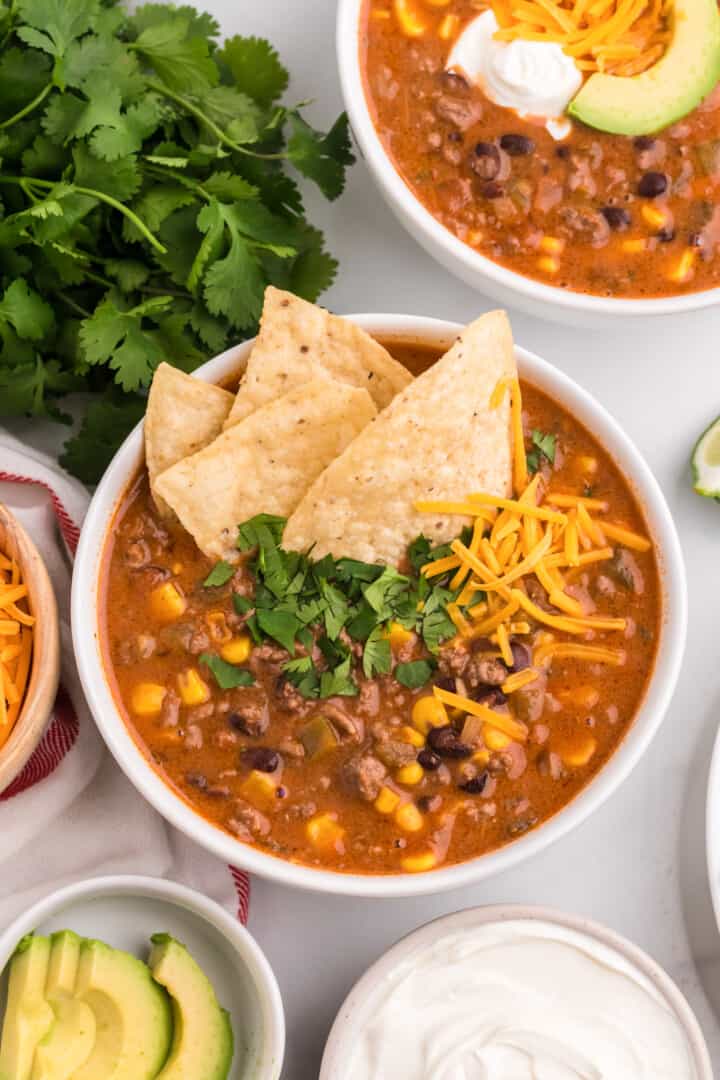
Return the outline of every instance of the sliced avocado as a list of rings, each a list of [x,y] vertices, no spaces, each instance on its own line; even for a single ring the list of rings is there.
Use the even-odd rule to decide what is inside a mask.
[[[55,1020],[49,1031],[37,1045],[30,1080],[68,1080],[88,1058],[95,1044],[96,1026],[94,1014],[86,1003],[75,999],[74,995],[79,965],[81,938],[69,929],[52,934],[50,939],[51,947],[45,991],[45,997],[54,1014]]]
[[[662,58],[652,67],[637,76],[622,77],[596,73],[591,76],[570,104],[568,111],[572,117],[598,130],[631,136],[650,134],[668,126],[691,112],[715,86],[720,78],[720,16],[716,0],[674,0],[672,37]]]
[[[51,946],[48,938],[29,935],[18,944],[10,965],[7,1002],[0,1046],[0,1080],[29,1080],[37,1044],[46,1034],[53,1024],[55,1017],[52,1009],[45,999],[45,987],[49,964]]]
[[[226,1080],[232,1061],[234,1045],[232,1029],[228,1015],[219,1005],[211,983],[183,944],[166,934],[157,934],[152,937],[153,946],[148,962],[154,978],[171,994],[174,1022],[173,1045],[167,1061],[156,1080]]]
[[[130,954],[112,948],[101,942],[84,940],[81,945],[75,993],[76,1000],[87,1004],[94,1014],[96,1025],[95,1043],[88,1059],[72,1073],[71,1080],[155,1080],[167,1057],[172,1037],[172,1014],[168,997],[152,978],[147,966]]]

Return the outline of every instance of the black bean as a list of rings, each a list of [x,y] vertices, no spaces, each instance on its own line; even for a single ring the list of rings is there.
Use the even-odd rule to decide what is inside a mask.
[[[441,757],[458,758],[470,757],[472,749],[469,745],[462,743],[455,729],[450,725],[439,727],[431,728],[428,737],[428,742],[432,750]]]
[[[489,776],[488,771],[483,771],[478,775],[459,785],[460,789],[470,794],[481,794],[485,789]]]
[[[424,748],[418,753],[417,760],[426,771],[434,771],[439,768],[441,761],[440,757],[431,750],[427,748]]]
[[[243,760],[252,768],[265,773],[272,773],[278,768],[280,760],[279,753],[269,748],[260,747],[248,749],[243,752]]]
[[[558,158],[565,160],[569,158],[571,154],[571,150],[570,146],[562,145],[556,148],[555,153]]]
[[[500,153],[497,146],[493,143],[487,142],[478,142],[469,161],[470,167],[475,174],[484,180],[491,181],[496,178],[500,170],[501,164]]]
[[[504,195],[504,186],[496,181],[489,181],[482,185],[481,192],[482,196],[488,199],[495,199]]]
[[[195,772],[189,772],[185,774],[185,779],[187,783],[201,791],[205,791],[208,787],[208,782],[206,776],[203,774]]]
[[[661,242],[666,243],[671,242],[675,237],[675,230],[672,228],[664,227],[657,233],[657,237]]]
[[[644,174],[638,185],[638,193],[645,198],[655,198],[663,194],[667,190],[668,184],[668,178],[664,173],[651,171]]]
[[[507,695],[497,686],[483,685],[477,687],[471,694],[472,700],[485,705],[490,708],[506,704],[507,700]]]
[[[520,642],[513,641],[510,645],[513,657],[513,664],[511,670],[514,672],[522,671],[530,667],[531,663],[531,652],[528,646]]]
[[[448,692],[456,692],[456,681],[455,677],[447,676],[441,676],[435,680],[434,685]]]
[[[653,149],[656,140],[650,136],[639,136],[634,138],[633,144],[636,149],[641,151]]]
[[[527,136],[513,133],[509,133],[501,136],[500,141],[500,147],[512,157],[531,154],[535,148],[535,144],[533,140]]]
[[[606,206],[601,209],[601,213],[605,219],[610,228],[616,231],[623,231],[631,224],[631,218],[629,213],[625,208],[614,206]]]

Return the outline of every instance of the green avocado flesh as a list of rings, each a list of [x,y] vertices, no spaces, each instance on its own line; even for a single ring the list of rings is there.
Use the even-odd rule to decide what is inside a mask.
[[[674,0],[672,38],[663,57],[651,68],[637,76],[623,77],[597,73],[591,76],[570,104],[568,111],[572,117],[595,129],[622,135],[635,136],[655,133],[690,113],[713,89],[720,78],[720,14],[715,0]]]
[[[173,1044],[168,1059],[157,1080],[226,1080],[233,1055],[233,1035],[228,1016],[219,1006],[213,987],[184,945],[165,934],[157,934],[152,937],[153,946],[149,960],[149,966],[156,981],[166,988],[172,999],[174,1026]]]
[[[37,1046],[30,1080],[70,1080],[76,1071],[89,1057],[96,1040],[96,1023],[94,1014],[87,1004],[74,998],[74,994],[79,964],[81,940],[74,932],[65,930],[52,935],[49,966],[45,988],[45,999],[54,1012],[54,1021],[50,1029]]]
[[[154,982],[146,965],[132,955],[112,948],[99,941],[82,941],[75,996],[91,1008],[96,1020],[96,1038],[91,1054],[85,1063],[71,1075],[74,1080],[154,1080],[166,1060],[172,1037],[172,1022],[170,1005],[166,993]]]
[[[50,958],[51,946],[49,938],[29,936],[20,942],[11,962],[9,978],[7,1003],[0,1044],[0,1080],[30,1080],[37,1045],[46,1035],[53,1025],[55,1017],[52,1009],[45,998],[45,988]]]

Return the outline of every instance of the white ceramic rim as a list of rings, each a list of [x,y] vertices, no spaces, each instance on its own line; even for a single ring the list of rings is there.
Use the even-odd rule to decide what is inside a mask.
[[[262,1071],[260,1075],[268,1080],[277,1080],[281,1075],[285,1048],[285,1023],[283,1003],[275,975],[264,953],[250,932],[217,903],[191,888],[166,879],[140,875],[108,875],[79,881],[48,894],[15,919],[0,935],[0,974],[5,967],[19,941],[44,921],[76,901],[104,896],[142,896],[187,909],[216,928],[241,959],[253,982],[263,1018]]]
[[[611,315],[617,317],[660,316],[692,311],[720,303],[720,287],[676,296],[647,299],[628,299],[604,297],[570,291],[547,285],[508,269],[475,251],[438,222],[415,196],[397,171],[384,147],[373,122],[366,98],[360,62],[360,15],[366,0],[338,0],[336,47],[342,94],[353,132],[362,153],[386,201],[425,249],[468,283],[484,278],[497,296],[508,293],[522,296],[535,305],[535,310],[542,306],[593,316]]]
[[[572,930],[616,951],[650,980],[665,999],[685,1031],[697,1071],[697,1080],[714,1080],[710,1057],[701,1028],[687,1001],[675,983],[659,964],[637,946],[614,931],[592,920],[548,908],[520,905],[495,905],[467,909],[433,920],[402,938],[376,961],[359,979],[340,1008],[329,1035],[322,1061],[319,1080],[341,1080],[346,1075],[347,1053],[344,1044],[348,1028],[352,1036],[352,1017],[374,992],[379,981],[416,948],[430,944],[446,934],[472,926],[519,920],[541,921]]]
[[[720,834],[718,830],[720,823],[720,727],[715,738],[708,780],[708,787],[706,801],[706,855],[710,890],[715,917],[719,930],[720,928]]]
[[[687,617],[687,595],[684,565],[675,526],[661,490],[644,459],[610,414],[589,394],[562,372],[525,349],[515,348],[521,373],[563,404],[589,428],[617,460],[643,506],[658,555],[664,594],[662,635],[649,688],[631,729],[604,768],[569,804],[535,830],[504,847],[463,863],[418,875],[362,875],[319,870],[279,858],[245,844],[203,819],[166,785],[132,737],[116,705],[103,670],[97,619],[98,578],[105,537],[117,504],[142,457],[142,423],[136,427],[115,456],[96,491],[85,520],[76,556],[72,593],[72,624],[74,651],[85,695],[106,744],[135,787],[170,823],[223,860],[283,884],[326,893],[385,898],[436,893],[472,884],[512,867],[547,847],[598,809],[630,773],[646,751],[658,729],[674,691],[684,651]],[[382,337],[448,346],[462,328],[459,324],[413,315],[348,315],[359,326]],[[209,361],[195,373],[206,381],[219,381],[240,369],[252,346],[252,340]]]

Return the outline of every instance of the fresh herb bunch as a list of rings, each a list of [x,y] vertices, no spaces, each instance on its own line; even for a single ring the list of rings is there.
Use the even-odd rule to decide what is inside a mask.
[[[62,463],[86,482],[96,482],[121,439],[144,412],[143,393],[161,359],[187,370],[255,330],[268,282],[313,300],[332,282],[337,264],[324,250],[322,234],[306,221],[298,186],[284,169],[288,161],[333,200],[343,189],[345,167],[352,162],[346,116],[341,116],[327,135],[312,129],[298,109],[278,105],[289,79],[272,46],[262,39],[236,36],[219,45],[216,20],[192,7],[149,3],[130,16],[116,0],[15,0],[0,17],[0,415],[47,415],[65,421],[56,399],[78,389],[101,395],[90,407],[78,435],[68,441]]]
[[[453,553],[448,544],[433,547],[428,539],[421,535],[408,547],[409,574],[400,574],[396,569],[347,558],[335,559],[329,555],[316,561],[304,554],[284,550],[280,545],[286,519],[261,513],[239,527],[238,548],[243,551],[257,550],[249,565],[255,577],[255,594],[252,599],[233,593],[233,606],[238,614],[247,615],[246,626],[256,644],[271,639],[289,651],[291,658],[284,666],[285,675],[305,698],[357,695],[358,687],[353,676],[352,642],[362,644],[361,667],[366,678],[390,673],[393,665],[387,630],[391,621],[417,633],[430,656],[395,666],[395,678],[410,689],[422,687],[431,678],[441,644],[455,635],[456,629],[447,612],[447,604],[457,600],[460,590],[449,589],[449,573],[431,580],[420,573],[422,565]],[[205,587],[225,586],[235,571],[227,562],[217,563],[204,582]],[[316,643],[324,660],[320,670],[309,654]],[[209,665],[221,686],[228,675]],[[305,655],[295,656],[296,644],[302,645]],[[462,534],[463,542],[469,542],[471,529]]]

